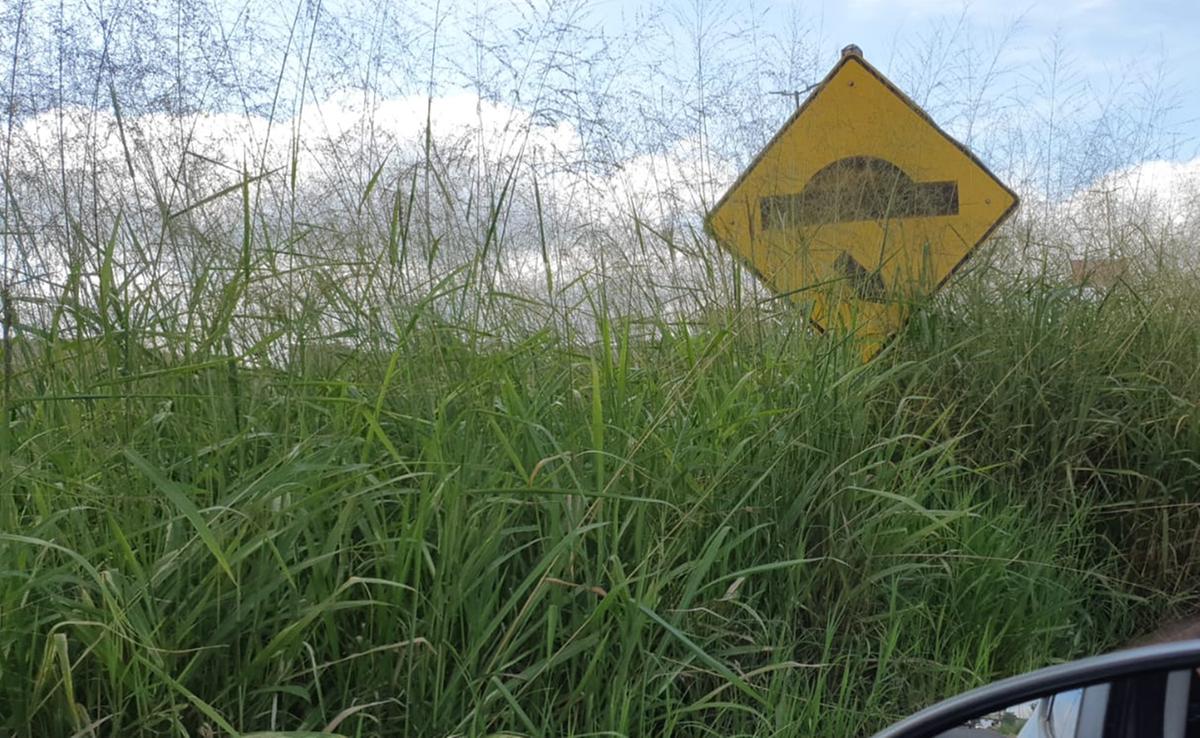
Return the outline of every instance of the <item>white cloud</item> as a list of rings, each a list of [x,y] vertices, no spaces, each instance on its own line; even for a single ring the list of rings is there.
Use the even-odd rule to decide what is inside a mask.
[[[1149,201],[1178,218],[1187,214],[1188,206],[1194,205],[1200,192],[1200,157],[1186,161],[1150,160],[1111,174],[1102,179],[1093,189],[1114,192],[1121,198],[1132,201]]]
[[[729,162],[710,162],[699,139],[676,139],[659,150],[602,167],[590,165],[581,135],[569,122],[543,122],[528,111],[460,92],[429,99],[419,96],[374,100],[346,94],[309,104],[300,118],[271,121],[259,116],[204,114],[182,117],[154,114],[118,120],[112,113],[75,107],[25,119],[16,130],[12,170],[23,212],[33,222],[51,224],[62,220],[60,164],[65,171],[72,207],[92,208],[92,188],[99,197],[98,218],[75,212],[74,217],[108,232],[119,219],[153,237],[164,214],[157,198],[165,199],[166,213],[177,213],[200,201],[189,217],[212,245],[241,234],[241,194],[235,190],[210,200],[211,196],[237,184],[245,173],[271,171],[255,200],[268,222],[277,216],[325,226],[332,234],[350,227],[386,234],[390,203],[379,204],[372,215],[358,216],[367,181],[381,165],[385,172],[375,193],[410,187],[412,169],[423,161],[427,120],[431,123],[435,162],[433,218],[447,269],[481,249],[496,193],[505,185],[504,273],[535,288],[545,280],[540,238],[546,238],[556,266],[556,279],[567,281],[594,268],[602,247],[630,269],[660,273],[658,263],[671,261],[664,246],[634,247],[631,215],[652,223],[697,222],[713,192],[712,181],[731,181],[737,171]],[[66,257],[61,242],[51,240],[35,249],[42,263],[21,270],[62,276]],[[179,280],[176,263],[144,265],[140,279]],[[535,178],[547,221],[539,236]],[[339,248],[337,239],[315,239],[317,249]],[[504,182],[515,171],[516,182]]]
[[[1200,214],[1200,157],[1185,161],[1151,160],[1109,173],[1066,200],[1061,206],[1071,212],[1117,211],[1142,216],[1153,216],[1161,222],[1179,225],[1195,221]]]
[[[665,224],[697,223],[705,208],[739,172],[732,162],[709,159],[710,147],[694,137],[670,141],[654,152],[637,155],[604,169],[579,164],[587,158],[582,137],[569,122],[544,123],[528,111],[458,91],[429,100],[422,95],[372,101],[349,93],[310,104],[301,118],[269,122],[264,118],[215,113],[184,118],[155,114],[123,121],[128,145],[133,149],[137,188],[130,187],[125,149],[116,119],[109,113],[78,109],[56,111],[25,120],[17,130],[13,168],[36,185],[17,192],[27,213],[54,219],[62,201],[56,194],[59,150],[79,187],[92,184],[86,174],[93,166],[103,173],[98,191],[128,213],[132,204],[154,213],[153,191],[166,191],[172,211],[239,181],[242,171],[281,168],[272,181],[277,196],[286,198],[294,160],[298,200],[306,204],[302,219],[320,220],[323,212],[334,222],[354,211],[368,178],[382,163],[399,168],[422,160],[427,119],[431,124],[438,152],[467,184],[452,193],[457,209],[479,192],[479,177],[501,182],[508,171],[516,171],[519,180],[508,198],[518,203],[510,228],[512,273],[535,285],[542,279],[542,257],[534,233],[533,169],[538,166],[537,180],[560,264],[579,274],[589,270],[601,229],[619,250],[631,215]],[[1119,236],[1151,222],[1173,234],[1200,232],[1200,157],[1187,162],[1149,161],[1109,174],[1062,202],[1044,207],[1045,225],[1070,234],[1068,249],[1083,254],[1113,241],[1115,222]],[[234,194],[205,207],[215,213],[210,223],[238,226],[241,206]],[[182,161],[195,168],[185,190],[171,184]],[[629,256],[630,264],[652,263],[659,255]],[[1038,207],[1033,196],[1026,208]]]
[[[1199,157],[1188,161],[1151,160],[1107,174],[1065,200],[1039,212],[1033,223],[1046,236],[1045,242],[1065,251],[1064,258],[1120,259],[1143,268],[1171,265],[1186,268],[1200,266],[1196,244],[1200,239],[1200,161]]]

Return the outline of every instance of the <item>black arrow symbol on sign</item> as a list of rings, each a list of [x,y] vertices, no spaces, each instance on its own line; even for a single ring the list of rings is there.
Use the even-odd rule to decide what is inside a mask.
[[[881,275],[876,271],[870,271],[844,250],[837,258],[834,263],[835,268],[846,276],[858,296],[863,300],[880,303],[886,302],[886,289]]]

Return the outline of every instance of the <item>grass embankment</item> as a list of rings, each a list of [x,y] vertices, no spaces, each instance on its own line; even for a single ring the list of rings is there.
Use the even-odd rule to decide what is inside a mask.
[[[1120,287],[1102,301],[1044,283],[997,298],[968,283],[956,286],[962,305],[926,311],[888,355],[863,369],[834,340],[806,338],[796,322],[751,313],[706,327],[602,323],[613,352],[574,349],[549,330],[503,346],[417,311],[381,349],[336,350],[313,342],[287,370],[264,368],[270,345],[230,358],[221,314],[192,316],[212,333],[190,344],[163,327],[128,328],[137,306],[108,306],[94,341],[19,339],[13,345],[0,503],[0,735],[173,735],[326,728],[350,735],[859,735],[941,696],[1002,675],[1107,648],[1185,603],[1198,574],[1200,297],[1189,287],[1134,294]]]

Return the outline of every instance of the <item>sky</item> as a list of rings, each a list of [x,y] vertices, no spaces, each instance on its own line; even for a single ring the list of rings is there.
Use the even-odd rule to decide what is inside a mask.
[[[379,0],[281,0],[258,3],[245,0],[213,0],[229,23],[244,13],[278,15],[278,28],[287,29],[299,3],[321,8],[321,15],[357,18],[344,27],[348,33],[380,34],[384,24],[374,25],[381,13],[404,17],[403,30],[383,34],[372,42],[380,49],[404,47],[414,61],[400,76],[401,84],[382,93],[394,97],[425,93],[431,42],[445,76],[433,84],[434,97],[472,90],[451,68],[472,67],[477,50],[469,39],[480,34],[493,49],[512,45],[511,60],[519,68],[536,35],[538,19],[557,12],[547,8],[583,8],[569,11],[572,22],[589,29],[602,29],[613,38],[635,34],[643,24],[666,29],[684,75],[694,64],[690,35],[701,16],[716,64],[745,38],[748,25],[785,35],[790,24],[802,25],[805,46],[816,51],[808,78],[789,82],[798,88],[817,82],[837,60],[840,48],[852,43],[864,50],[865,58],[918,101],[933,106],[927,111],[953,135],[959,135],[950,104],[954,90],[939,89],[922,96],[912,73],[932,46],[966,52],[976,64],[989,65],[993,57],[1005,76],[1006,92],[1034,115],[1045,113],[1051,99],[1070,115],[1097,118],[1104,109],[1137,110],[1153,92],[1155,113],[1125,126],[1154,128],[1146,159],[1187,162],[1200,157],[1200,78],[1200,0],[403,0],[397,4]],[[765,99],[758,124],[768,128],[785,121],[791,109],[784,98]],[[1047,70],[1056,65],[1064,70],[1060,89],[1046,89]],[[521,108],[528,107],[529,88],[522,99],[492,99]],[[968,147],[987,149],[988,141],[967,140]],[[337,52],[319,66],[338,67]],[[657,54],[663,42],[660,33],[654,39]],[[1081,103],[1063,102],[1073,94]],[[972,101],[963,108],[984,106]]]
[[[1046,63],[1047,56],[1056,46],[1078,81],[1100,97],[1120,99],[1120,89],[1134,90],[1139,83],[1161,77],[1176,107],[1170,120],[1174,140],[1167,160],[1193,159],[1200,150],[1200,80],[1194,71],[1200,69],[1200,0],[974,0],[781,0],[777,2],[719,3],[732,23],[750,13],[761,13],[770,25],[796,13],[809,24],[823,55],[832,66],[840,49],[851,42],[862,48],[866,59],[890,76],[903,55],[915,53],[933,33],[970,35],[982,46],[1000,44],[1004,64],[1019,75],[1023,69]],[[597,0],[594,9],[601,20],[614,30],[628,24],[637,12],[650,4],[641,0]],[[665,6],[689,13],[706,0],[666,0]]]
[[[1169,192],[1180,179],[1200,180],[1200,53],[1200,0],[753,0],[231,0],[212,0],[224,34],[252,17],[257,26],[236,40],[236,65],[267,78],[253,113],[261,118],[280,100],[279,124],[237,119],[248,111],[240,94],[225,96],[235,105],[214,109],[219,119],[202,124],[214,140],[223,136],[236,144],[222,160],[239,161],[246,146],[266,148],[258,139],[267,132],[283,146],[294,131],[315,140],[345,140],[382,126],[402,139],[421,135],[428,92],[434,122],[452,139],[465,127],[487,125],[502,132],[500,149],[523,146],[519,123],[534,124],[547,147],[565,150],[567,159],[586,147],[590,153],[616,139],[610,159],[643,189],[655,191],[662,178],[696,181],[694,170],[707,171],[716,182],[696,207],[711,202],[791,113],[791,101],[765,92],[781,82],[760,68],[783,58],[761,49],[745,49],[755,79],[710,111],[723,135],[705,137],[680,110],[695,102],[695,26],[704,25],[702,48],[715,66],[758,38],[748,27],[784,37],[801,28],[803,57],[785,83],[800,88],[819,81],[836,62],[843,45],[858,44],[866,59],[927,108],[934,120],[967,144],[1014,187],[1049,201],[1065,201],[1117,172],[1144,164],[1137,174]],[[530,54],[546,58],[553,40],[538,40],[538,22],[558,13],[589,32],[599,28],[616,40],[637,37],[640,26],[653,27],[641,67],[621,80],[618,94],[598,104],[600,119],[622,117],[616,135],[586,130],[586,114],[560,105],[570,93],[540,107],[538,73],[528,72]],[[921,94],[919,69],[931,47],[959,56],[929,64],[988,65],[993,55],[1004,74],[1004,103],[991,109],[988,100],[969,99],[955,109],[957,74],[928,73],[930,89]],[[1042,152],[1049,99],[1085,122],[1058,151]],[[1087,124],[1105,108],[1126,112],[1146,105],[1147,90],[1164,94],[1149,114]],[[364,129],[361,80],[378,87],[379,120]],[[488,90],[471,82],[474,58],[484,48],[502,62],[492,62]],[[550,81],[567,88],[605,87],[608,77],[588,78],[585,66],[575,65],[568,78]],[[1040,183],[1045,161],[1065,162],[1062,183]],[[1062,89],[1045,89],[1046,68],[1055,63],[1066,69]],[[677,60],[677,70],[648,70],[646,59],[658,65],[664,49]],[[311,71],[305,29],[320,29]],[[273,94],[277,76],[307,92]],[[122,41],[140,49],[144,38],[131,31]],[[1061,104],[1068,92],[1087,102],[1075,107]],[[521,73],[519,81],[496,70],[503,63]],[[679,86],[664,97],[670,104],[658,104],[660,86]],[[217,36],[196,41],[208,54]],[[232,135],[240,124],[262,135]],[[640,53],[617,42],[617,55]],[[1150,143],[1125,146],[1143,132]],[[372,162],[360,162],[369,177]],[[975,127],[974,110],[984,122]],[[638,92],[647,96],[626,104]]]
[[[1178,218],[1200,218],[1200,63],[1200,0],[1059,0],[1021,5],[1022,0],[841,0],[277,0],[264,11],[258,0],[212,0],[227,33],[241,17],[267,21],[237,39],[232,67],[267,79],[251,106],[236,94],[189,119],[157,111],[137,113],[138,142],[170,163],[198,153],[213,165],[211,191],[219,191],[246,166],[286,172],[293,162],[314,206],[346,209],[336,197],[365,191],[375,171],[421,155],[430,139],[456,163],[486,151],[477,168],[500,178],[509,170],[485,162],[523,157],[537,165],[546,200],[571,213],[635,206],[640,215],[699,218],[791,113],[791,101],[764,92],[778,82],[760,69],[764,59],[783,58],[747,48],[750,74],[735,77],[740,89],[725,89],[728,104],[711,106],[722,133],[710,136],[688,109],[699,96],[693,77],[697,17],[704,20],[703,44],[715,65],[755,38],[746,25],[785,35],[797,20],[805,31],[796,87],[819,82],[848,43],[859,45],[867,60],[919,101],[920,75],[911,74],[929,48],[957,49],[956,64],[972,64],[994,53],[1006,76],[1002,123],[989,127],[987,99],[947,106],[959,92],[946,85],[928,94],[932,118],[962,140],[1021,195],[1024,206],[1075,212],[1095,193],[1147,193]],[[567,91],[543,106],[537,98],[544,84],[529,58],[554,61],[535,25],[553,9],[583,7],[570,21],[628,40],[651,13],[670,16],[645,35],[654,45],[593,111],[589,94],[573,109],[574,93],[609,83],[605,67],[593,78],[584,62],[548,80]],[[97,154],[119,179],[127,172],[126,138],[100,94],[102,125],[94,125],[91,106],[75,104],[82,118],[75,136],[51,107],[18,122],[13,163],[37,174],[48,153],[83,162]],[[1116,115],[1116,132],[1084,125],[1059,152],[1043,155],[1045,107],[1057,91],[1038,87],[1057,49],[1080,97],[1122,111],[1143,105],[1147,89],[1166,92],[1167,112],[1130,120]],[[499,60],[487,68],[487,85],[472,85],[473,57],[485,49]],[[963,135],[962,111],[984,108],[984,120],[972,139]],[[194,24],[204,35],[194,42],[209,58],[216,42],[209,23]],[[122,40],[140,54],[148,42],[132,25]],[[1123,151],[1124,142],[1148,129],[1157,140]],[[677,62],[678,70],[651,68],[664,48]],[[1066,169],[1062,184],[1043,186],[1039,173]],[[458,40],[431,31],[450,15]],[[320,7],[319,18],[304,18],[302,10]],[[488,204],[483,196],[465,198],[479,208]],[[53,36],[41,39],[54,60]],[[55,144],[59,134],[72,139],[66,148]],[[96,130],[106,137],[94,152]],[[965,78],[932,73],[933,80]],[[1097,111],[1074,108],[1083,119]],[[589,130],[589,113],[602,122]],[[1094,132],[1112,136],[1096,144]]]

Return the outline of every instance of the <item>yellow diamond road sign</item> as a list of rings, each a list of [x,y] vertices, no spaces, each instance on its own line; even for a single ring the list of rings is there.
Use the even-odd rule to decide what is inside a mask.
[[[918,106],[862,58],[856,47],[849,47],[835,67],[709,213],[706,227],[721,244],[746,261],[773,290],[811,305],[813,323],[822,330],[837,327],[851,330],[866,339],[864,351],[868,358],[907,321],[913,301],[933,293],[1016,206],[1018,197],[963,146],[940,129]]]

